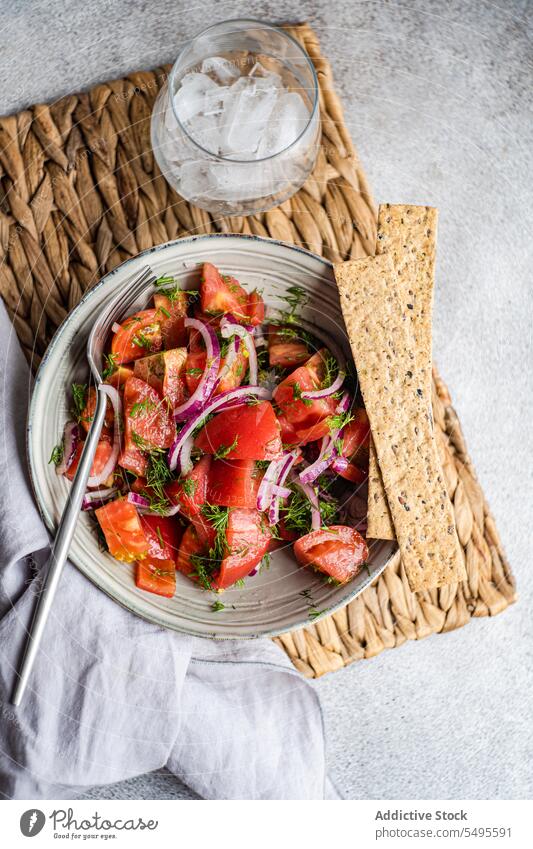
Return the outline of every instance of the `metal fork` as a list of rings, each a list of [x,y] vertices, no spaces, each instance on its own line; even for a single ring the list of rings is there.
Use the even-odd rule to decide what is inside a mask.
[[[44,579],[42,591],[39,595],[26,643],[25,650],[12,695],[12,704],[20,705],[33,667],[40,643],[68,553],[77,522],[90,471],[106,413],[107,397],[101,390],[103,357],[106,342],[113,323],[125,318],[135,308],[139,308],[141,296],[152,290],[156,278],[150,267],[146,266],[141,273],[123,285],[120,291],[107,305],[96,320],[87,342],[87,357],[97,390],[97,403],[95,412],[79,463],[58,528],[48,561],[43,571]]]

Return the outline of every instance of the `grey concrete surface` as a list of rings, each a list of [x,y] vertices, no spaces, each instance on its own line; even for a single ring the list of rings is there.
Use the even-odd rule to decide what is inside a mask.
[[[168,0],[153,3],[113,0],[18,2],[0,0],[0,114],[40,100],[48,100],[125,72],[173,60],[183,40],[210,22],[240,15],[268,20],[309,19],[319,32],[324,53],[331,59],[350,128],[378,201],[430,203],[441,208],[434,338],[435,359],[451,388],[478,473],[490,501],[519,585],[520,603],[492,621],[480,620],[457,632],[406,645],[316,682],[325,712],[331,776],[348,798],[528,798],[533,794],[533,740],[531,526],[532,319],[530,227],[532,202],[531,39],[533,5],[525,0],[512,2],[417,0],[252,0],[246,3],[205,0],[201,5]],[[189,798],[189,792],[164,772],[91,792],[90,798]]]

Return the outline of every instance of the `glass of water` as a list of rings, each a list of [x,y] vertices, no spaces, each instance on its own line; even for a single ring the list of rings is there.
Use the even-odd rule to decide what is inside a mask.
[[[230,20],[207,28],[184,47],[155,103],[151,124],[152,146],[162,174],[184,199],[217,215],[250,215],[280,204],[299,189],[313,169],[318,149],[320,130],[317,77],[309,57],[294,39],[276,27],[255,20]]]

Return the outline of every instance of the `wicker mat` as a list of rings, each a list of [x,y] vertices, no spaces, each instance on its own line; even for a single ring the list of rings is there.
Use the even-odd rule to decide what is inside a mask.
[[[152,104],[169,68],[131,74],[127,78],[99,85],[87,93],[67,96],[50,106],[40,104],[0,121],[0,289],[32,368],[37,367],[53,332],[89,286],[122,261],[153,245],[193,233],[229,232],[257,234],[304,246],[332,260],[361,257],[374,252],[376,213],[367,183],[344,123],[343,112],[334,88],[330,66],[320,53],[317,37],[307,24],[288,28],[310,54],[319,77],[323,139],[315,171],[300,192],[279,207],[254,217],[213,220],[208,213],[189,205],[167,185],[157,168],[150,146],[149,124]],[[459,538],[464,549],[468,581],[441,589],[412,594],[398,558],[372,586],[345,608],[322,621],[276,640],[304,675],[316,677],[405,642],[464,626],[471,618],[498,614],[515,600],[515,587],[493,520],[469,458],[458,421],[445,385],[435,372],[433,399],[434,419],[448,491],[453,502]]]

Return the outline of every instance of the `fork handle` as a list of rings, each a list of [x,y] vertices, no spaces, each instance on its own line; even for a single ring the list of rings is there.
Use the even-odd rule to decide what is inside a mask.
[[[80,460],[57,531],[48,560],[43,572],[44,580],[42,589],[38,596],[33,619],[27,637],[24,654],[17,676],[11,700],[13,705],[20,706],[39,648],[40,642],[66,560],[79,515],[97,445],[99,440],[106,412],[107,396],[98,390],[96,409]]]

